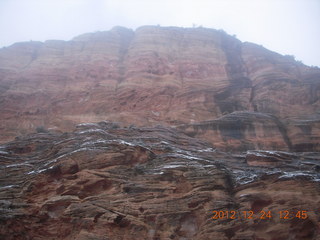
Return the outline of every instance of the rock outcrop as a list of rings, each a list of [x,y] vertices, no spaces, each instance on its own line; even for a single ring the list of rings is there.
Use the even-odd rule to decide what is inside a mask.
[[[202,28],[188,28],[144,26],[134,31],[120,27],[116,27],[109,31],[84,34],[69,41],[56,41],[17,43],[9,47],[0,49],[0,141],[5,142],[27,133],[45,129],[52,131],[71,131],[76,124],[84,122],[97,122],[105,120],[120,122],[124,126],[134,125],[141,126],[155,126],[159,124],[167,126],[177,126],[181,129],[187,129],[190,134],[208,141],[222,150],[232,149],[238,151],[260,149],[311,151],[319,151],[319,123],[320,69],[304,66],[289,56],[283,56],[251,43],[243,43],[222,31]]]
[[[117,26],[110,31],[84,34],[69,41],[24,42],[0,50],[0,239],[13,240],[61,240],[151,239],[202,240],[212,239],[227,240],[320,240],[320,107],[320,69],[296,62],[293,57],[280,55],[255,44],[242,42],[222,31],[210,29],[144,26],[135,31]]]
[[[241,154],[225,153],[212,148],[208,143],[187,136],[176,130],[162,127],[122,128],[107,122],[103,122],[96,124],[80,124],[74,132],[61,134],[55,133],[39,133],[26,136],[0,146],[0,238],[10,240],[45,239],[85,240],[94,239],[217,239],[221,240],[252,239],[266,240],[285,239],[319,239],[320,214],[319,177],[320,166],[318,153],[289,153],[278,151],[251,151]]]

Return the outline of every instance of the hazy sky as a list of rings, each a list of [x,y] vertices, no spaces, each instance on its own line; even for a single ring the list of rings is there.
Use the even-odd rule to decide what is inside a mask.
[[[44,41],[50,39],[57,39],[68,40],[83,33],[108,30],[115,26],[123,26],[134,29],[143,25],[154,25],[191,27],[195,24],[217,29],[224,29],[227,33],[236,35],[242,41],[248,41],[260,44],[269,49],[280,53],[294,55],[299,60],[308,65],[320,66],[320,0],[117,0],[113,1],[107,0],[0,0],[0,47],[7,46],[19,41]]]

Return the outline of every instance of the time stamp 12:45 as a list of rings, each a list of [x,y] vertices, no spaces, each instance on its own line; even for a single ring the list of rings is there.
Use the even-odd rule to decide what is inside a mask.
[[[215,220],[222,219],[261,219],[266,220],[271,219],[276,217],[280,219],[295,219],[293,218],[302,219],[307,219],[308,215],[307,211],[303,210],[298,210],[294,211],[284,210],[276,212],[266,211],[262,210],[258,212],[250,211],[238,211],[234,210],[228,211],[224,211],[222,210],[218,211],[214,210],[216,211],[212,211],[213,215],[211,218]]]

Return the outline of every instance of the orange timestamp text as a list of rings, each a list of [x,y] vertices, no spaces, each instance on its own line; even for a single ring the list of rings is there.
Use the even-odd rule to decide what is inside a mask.
[[[266,211],[262,210],[258,212],[250,211],[246,211],[230,210],[232,211],[224,210],[216,210],[212,211],[213,215],[211,218],[215,220],[224,219],[258,219],[267,220],[276,217],[280,219],[295,219],[293,218],[302,219],[307,219],[308,215],[307,211],[303,210],[297,210],[293,211],[288,210],[284,210],[276,212]]]

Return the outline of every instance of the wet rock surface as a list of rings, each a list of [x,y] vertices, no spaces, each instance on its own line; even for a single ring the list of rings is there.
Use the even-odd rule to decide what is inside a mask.
[[[208,143],[188,136],[179,130],[165,127],[136,127],[124,128],[109,122],[77,125],[76,131],[62,134],[54,133],[38,133],[19,138],[12,142],[0,145],[0,239],[44,239],[189,239],[257,239],[264,240],[287,239],[319,239],[320,205],[320,163],[319,154],[314,152],[293,152],[256,150],[234,153],[227,153],[216,149]],[[288,212],[288,219],[283,216]]]
[[[283,56],[252,43],[244,43],[220,30],[201,28],[190,28],[143,26],[134,31],[121,27],[116,27],[108,31],[83,34],[69,41],[50,40],[43,42],[32,42],[16,43],[9,47],[0,49],[0,142],[4,143],[26,133],[52,131],[71,131],[76,124],[87,122],[112,121],[121,122],[123,126],[155,126],[159,124],[169,126],[184,126],[190,134],[210,142],[214,146],[225,151],[266,150],[299,151],[320,151],[320,112],[320,68],[304,66],[289,56]]]
[[[0,49],[0,151],[0,239],[16,240],[35,239],[97,240],[116,239],[159,239],[280,240],[289,239],[320,240],[320,185],[320,111],[320,68],[306,66],[289,56],[283,56],[252,43],[244,43],[220,30],[211,29],[144,26],[134,31],[118,26],[109,31],[84,34],[69,41],[24,42]]]

